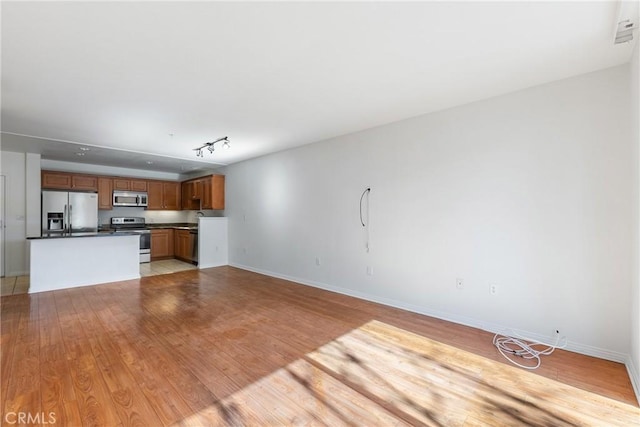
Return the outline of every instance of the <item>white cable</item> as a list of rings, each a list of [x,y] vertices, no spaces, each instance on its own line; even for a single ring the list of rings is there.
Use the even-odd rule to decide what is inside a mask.
[[[496,334],[493,339],[493,343],[504,357],[512,363],[522,368],[531,370],[536,369],[541,365],[541,355],[550,355],[557,348],[562,348],[566,347],[566,338],[563,338],[563,342],[560,346],[560,339],[559,332],[556,330],[556,339],[554,344],[549,344],[525,338],[518,335],[518,338],[506,335]],[[536,366],[528,366],[518,363],[512,357],[517,356],[527,360],[536,359]],[[537,351],[533,346],[545,346],[545,348]]]

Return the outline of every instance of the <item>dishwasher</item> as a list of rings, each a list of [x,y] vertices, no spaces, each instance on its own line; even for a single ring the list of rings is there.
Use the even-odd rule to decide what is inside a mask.
[[[190,235],[191,233],[193,245],[191,253],[191,260],[193,264],[198,265],[198,230],[190,230]]]

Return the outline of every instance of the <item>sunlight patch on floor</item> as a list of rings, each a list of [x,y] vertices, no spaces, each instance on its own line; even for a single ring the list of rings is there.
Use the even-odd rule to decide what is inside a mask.
[[[373,321],[355,329],[239,391],[218,403],[182,420],[178,425],[211,424],[256,425],[289,425],[293,424],[316,425],[398,425],[417,424],[454,426],[459,425],[601,425],[640,426],[640,409],[635,407],[449,346],[377,321]]]

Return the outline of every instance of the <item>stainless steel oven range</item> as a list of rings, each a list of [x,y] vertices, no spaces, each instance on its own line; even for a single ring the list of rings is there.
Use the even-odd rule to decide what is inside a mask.
[[[150,251],[151,231],[145,228],[145,219],[142,217],[112,217],[110,221],[112,227],[116,233],[121,232],[135,233],[140,235],[140,263],[146,263],[150,262]]]

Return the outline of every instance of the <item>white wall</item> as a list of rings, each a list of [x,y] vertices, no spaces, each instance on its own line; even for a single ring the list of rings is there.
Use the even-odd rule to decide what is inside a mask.
[[[635,227],[634,234],[634,272],[631,303],[631,360],[629,364],[636,394],[640,402],[640,42],[636,41],[634,52],[631,62],[630,69],[631,100],[632,136],[635,151],[634,180],[635,185],[633,198],[635,205],[632,218]]]
[[[31,235],[36,223],[38,230],[35,235],[39,235],[40,219],[40,154],[28,154],[3,151],[0,153],[1,159],[1,174],[6,176],[6,190],[5,194],[6,200],[5,210],[6,218],[5,243],[5,276],[14,276],[28,274],[28,251],[26,239],[27,234]]]
[[[536,335],[550,336],[556,328],[570,340],[572,349],[621,361],[630,353],[630,306],[632,271],[632,163],[629,110],[629,66],[622,66],[371,129],[229,166],[226,175],[231,264],[485,328],[510,327]],[[365,252],[365,232],[359,221],[358,200],[365,187],[371,187],[370,252]],[[489,284],[498,284],[498,295],[489,295]],[[463,277],[465,289],[456,290],[455,280]],[[373,276],[366,275],[367,265],[373,269]]]

